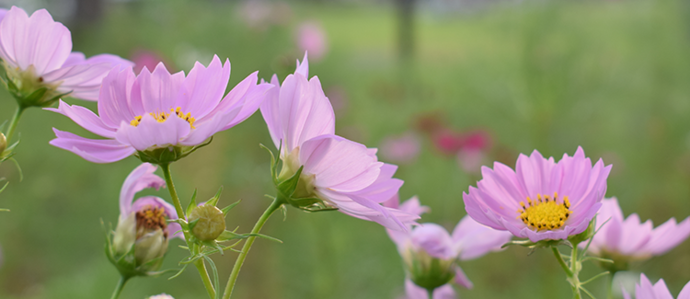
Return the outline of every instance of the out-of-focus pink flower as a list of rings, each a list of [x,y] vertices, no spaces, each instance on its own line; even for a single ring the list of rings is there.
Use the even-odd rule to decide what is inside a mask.
[[[419,138],[413,133],[409,132],[402,135],[386,137],[382,142],[380,147],[383,158],[389,161],[397,163],[409,163],[415,160],[419,154],[421,146]]]
[[[638,299],[674,299],[674,298],[668,289],[663,279],[660,279],[656,284],[652,285],[651,281],[643,274],[641,275],[640,283],[635,285],[635,298]],[[688,282],[681,291],[677,298],[678,299],[690,299],[690,282]],[[623,293],[624,299],[632,299],[629,293],[623,289],[622,291]]]
[[[443,153],[448,155],[452,155],[458,152],[462,147],[464,143],[464,139],[462,135],[452,131],[448,129],[445,129],[440,131],[433,134],[432,138],[437,149]]]
[[[476,222],[470,216],[465,216],[458,224],[451,235],[441,226],[431,223],[425,223],[413,228],[407,232],[387,230],[389,235],[396,245],[406,265],[410,279],[414,281],[416,277],[423,277],[425,281],[430,277],[444,277],[438,273],[427,273],[427,271],[439,271],[431,267],[425,270],[425,265],[437,264],[447,269],[440,271],[449,271],[449,278],[454,275],[456,283],[469,289],[474,286],[456,262],[474,259],[493,251],[501,250],[501,246],[512,239],[512,233],[492,229]],[[398,207],[398,197],[396,196],[383,203],[387,206],[399,209],[404,212],[417,215],[427,212],[428,208],[420,205],[418,198],[413,197]],[[409,298],[426,298],[415,295],[408,292]]]
[[[414,284],[410,279],[405,279],[405,289],[406,295],[403,299],[429,299],[428,291]],[[456,299],[457,297],[455,291],[451,285],[452,284],[446,284],[434,290],[432,299]]]
[[[270,83],[275,87],[267,92],[266,99],[261,107],[261,112],[267,125],[275,146],[281,149],[280,157],[284,162],[279,178],[286,179],[296,174],[299,168],[303,167],[294,198],[318,198],[342,212],[358,218],[377,222],[387,227],[395,229],[404,229],[404,223],[411,222],[419,217],[412,215],[408,215],[397,210],[383,207],[379,204],[394,195],[402,184],[402,180],[391,178],[398,167],[379,162],[376,156],[376,150],[338,136],[334,135],[335,119],[333,110],[321,87],[320,80],[316,76],[308,80],[308,63],[306,54],[303,63],[299,63],[294,74],[290,75],[280,84],[275,74]]]
[[[298,29],[297,36],[297,42],[300,52],[308,52],[313,62],[314,61],[318,61],[322,59],[326,53],[328,49],[326,34],[321,25],[313,21],[308,21],[301,24]]]
[[[625,219],[616,198],[602,200],[602,206],[597,215],[597,229],[601,228],[594,237],[588,250],[595,255],[616,260],[624,259],[623,262],[648,259],[655,255],[661,255],[672,249],[690,236],[690,216],[680,223],[673,218],[654,229],[651,220],[641,223],[638,215],[634,213]],[[580,245],[584,247],[585,243]]]
[[[486,131],[480,130],[476,130],[462,134],[462,144],[456,155],[458,163],[461,169],[468,173],[479,173],[480,169],[480,166],[484,164],[486,157],[486,152],[490,149],[492,141],[490,136]]]
[[[546,160],[536,149],[529,157],[521,154],[518,159],[515,171],[506,165],[495,161],[493,170],[487,167],[482,167],[482,179],[477,184],[478,188],[470,187],[469,193],[462,193],[466,209],[469,215],[478,222],[499,230],[507,230],[521,238],[528,238],[533,242],[547,239],[560,240],[585,231],[589,223],[601,206],[601,202],[606,192],[606,181],[612,165],[605,166],[601,158],[593,167],[589,158],[585,157],[583,149],[579,147],[572,158],[566,154],[557,164],[552,157]]]
[[[31,105],[44,106],[51,104],[50,100],[57,95],[67,93],[73,97],[87,100],[96,101],[102,80],[113,67],[119,66],[124,67],[134,64],[117,56],[108,54],[95,55],[87,60],[82,52],[71,52],[72,48],[71,33],[62,23],[55,22],[47,10],[43,9],[38,10],[30,16],[22,9],[14,6],[8,11],[2,10],[3,14],[0,24],[0,55],[8,77],[17,87],[21,93],[29,94],[42,87],[49,88],[42,100]]]
[[[150,50],[141,49],[136,51],[132,54],[131,58],[134,63],[134,69],[133,67],[134,72],[138,74],[145,67],[150,70],[155,68],[160,62],[170,67],[170,63],[165,60],[165,59],[155,52]]]
[[[103,81],[98,103],[99,116],[84,107],[70,106],[61,101],[58,109],[48,109],[67,116],[84,128],[107,139],[89,139],[54,129],[57,138],[49,142],[54,146],[71,151],[89,161],[99,163],[108,163],[123,159],[137,151],[142,152],[165,148],[174,149],[184,146],[194,146],[200,144],[217,132],[233,127],[253,114],[259,107],[263,99],[263,95],[271,86],[267,84],[257,85],[257,71],[247,77],[223,97],[230,74],[229,60],[223,65],[218,57],[214,56],[213,60],[207,68],[198,62],[186,77],[184,72],[170,74],[161,62],[152,73],[145,67],[137,77],[131,68],[123,70],[113,69]]]

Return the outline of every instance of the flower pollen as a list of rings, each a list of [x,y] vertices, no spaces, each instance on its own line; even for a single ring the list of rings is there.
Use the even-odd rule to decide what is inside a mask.
[[[164,233],[164,234],[167,239],[167,231],[166,233],[167,224],[165,211],[166,210],[162,207],[147,206],[142,209],[136,212],[135,217],[136,217],[137,239],[138,239],[145,234],[150,231],[154,231],[160,228]]]
[[[572,213],[569,209],[570,207],[568,196],[564,197],[561,203],[558,203],[558,194],[555,192],[552,200],[549,195],[545,195],[543,198],[541,194],[537,194],[537,200],[532,200],[528,196],[526,202],[520,202],[521,209],[517,211],[520,215],[516,219],[521,219],[527,226],[536,231],[551,230],[562,227]]]
[[[153,112],[149,113],[156,121],[161,123],[166,121],[170,116],[171,114],[175,114],[179,118],[183,119],[189,123],[191,128],[195,129],[194,125],[195,119],[189,112],[185,114],[185,113],[181,111],[181,107],[177,107],[176,109],[170,109],[170,113],[164,112]],[[138,126],[142,120],[142,116],[137,116],[129,123],[133,126]]]

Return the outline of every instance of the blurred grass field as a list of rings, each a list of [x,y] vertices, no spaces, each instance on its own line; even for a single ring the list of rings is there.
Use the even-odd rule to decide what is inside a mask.
[[[520,4],[501,4],[471,13],[441,13],[421,10],[416,21],[417,51],[413,65],[399,66],[396,54],[396,18],[392,4],[290,3],[293,15],[289,24],[260,30],[248,28],[238,17],[239,4],[214,1],[157,0],[110,4],[103,22],[73,32],[74,50],[91,55],[106,52],[128,57],[137,49],[152,49],[176,64],[175,70],[189,71],[193,56],[207,64],[214,53],[232,62],[231,86],[257,69],[263,79],[277,73],[281,79],[294,70],[294,59],[301,58],[293,42],[294,29],[300,20],[318,20],[327,32],[330,51],[322,62],[311,62],[310,75],[318,75],[327,91],[335,86],[344,91],[348,105],[338,112],[337,133],[376,148],[384,137],[410,130],[421,115],[439,115],[457,129],[482,128],[491,132],[496,144],[493,156],[512,167],[519,154],[537,149],[546,156],[572,155],[580,144],[588,156],[613,165],[606,196],[617,196],[626,216],[634,212],[658,225],[672,217],[680,220],[690,216],[690,5],[683,0],[555,1],[527,1]],[[0,298],[109,298],[119,276],[103,254],[104,232],[100,222],[117,223],[119,190],[125,177],[140,162],[134,157],[108,165],[92,164],[71,153],[48,145],[54,127],[87,136],[93,136],[60,114],[34,109],[26,113],[19,127],[21,142],[16,157],[23,169],[24,181],[10,162],[2,164],[0,174],[12,182],[0,196],[0,207],[12,209],[0,215],[0,245],[4,259],[0,268]],[[276,213],[262,232],[281,239],[284,245],[261,239],[254,245],[240,276],[235,298],[395,298],[403,293],[404,272],[396,249],[381,226],[335,212],[307,214],[290,207],[285,221]],[[243,200],[228,216],[228,227],[247,232],[270,201],[262,195],[273,194],[268,172],[269,155],[257,145],[272,143],[259,113],[243,124],[216,135],[212,145],[171,166],[184,205],[197,187],[201,198],[210,198],[222,184],[224,190],[220,206]],[[510,248],[461,265],[476,287],[472,290],[460,290],[461,298],[570,298],[570,288],[549,252]],[[454,160],[440,155],[426,139],[416,162],[401,166],[396,176],[406,181],[400,192],[403,199],[416,195],[433,210],[421,221],[440,223],[450,230],[465,214],[461,194],[480,177],[462,172]],[[189,270],[178,278],[135,278],[126,286],[121,298],[140,298],[165,292],[179,299],[206,297],[197,272]],[[690,279],[690,240],[665,255],[632,267],[653,279],[664,278],[674,296]],[[172,241],[164,268],[175,268],[184,255],[181,240]],[[223,281],[228,277],[236,254],[228,253],[215,259]],[[0,119],[10,119],[16,103],[4,92],[0,92]],[[603,299],[604,278],[588,287]],[[584,279],[600,272],[595,264],[586,264]],[[66,101],[96,109],[96,104],[70,99]],[[170,198],[166,190],[140,192]]]

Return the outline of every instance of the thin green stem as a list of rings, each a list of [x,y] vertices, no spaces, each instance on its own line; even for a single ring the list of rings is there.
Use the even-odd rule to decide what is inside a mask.
[[[115,289],[111,297],[111,299],[118,299],[126,283],[129,279],[129,277],[121,276]]]
[[[615,273],[609,273],[608,277],[609,277],[608,281],[607,292],[607,299],[613,299],[612,285],[613,281],[613,280]]]
[[[434,293],[434,289],[427,289],[428,294],[428,298],[431,299],[433,299],[434,298],[433,293]]]
[[[568,277],[570,277],[574,274],[572,272],[563,259],[561,254],[559,250],[555,247],[551,247],[553,253],[559,263],[565,272]]]
[[[175,188],[169,168],[170,164],[160,164],[163,171],[167,187],[171,196],[176,211],[179,218],[185,219],[185,215]],[[210,280],[210,278],[203,262],[204,261],[200,259],[194,262],[194,263],[200,275],[204,285],[208,293],[210,298],[213,299],[216,297],[216,292]],[[183,230],[183,231],[187,245],[191,253],[197,253],[195,249],[195,245],[189,243],[190,237],[191,237],[188,232]]]
[[[570,277],[571,287],[572,285],[573,297],[576,299],[581,299],[582,297],[580,292],[581,288],[581,284],[579,280],[580,263],[577,258],[578,258],[578,244],[573,244],[570,263],[571,265],[571,270],[572,276]]]
[[[26,108],[21,106],[18,106],[8,128],[6,135],[7,144],[9,145],[11,144],[11,140],[15,132],[20,118]]]
[[[243,246],[242,250],[238,256],[235,263],[222,298],[227,299],[231,297],[237,279],[242,266],[250,250],[252,245],[256,238],[255,235],[258,234],[265,223],[272,214],[283,205],[284,201],[276,197],[271,204],[265,211],[258,220],[251,232],[252,236],[248,238]]]

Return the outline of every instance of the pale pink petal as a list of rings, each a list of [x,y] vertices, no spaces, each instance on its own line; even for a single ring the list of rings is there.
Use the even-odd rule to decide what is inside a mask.
[[[179,91],[178,102],[176,106],[180,106],[183,113],[189,113],[198,120],[204,117],[215,108],[223,97],[230,75],[231,67],[228,59],[223,65],[217,55],[214,56],[208,68],[197,62],[184,80],[182,87]]]
[[[433,223],[425,223],[413,229],[410,235],[410,239],[413,247],[416,251],[423,250],[431,256],[437,258],[444,260],[456,259],[457,253],[454,247],[453,241],[445,228]]]
[[[459,266],[455,268],[456,272],[455,277],[455,281],[457,284],[462,286],[468,289],[472,289],[473,288],[473,284]]]
[[[475,221],[469,216],[465,216],[458,224],[453,231],[452,236],[454,243],[455,250],[459,253],[460,260],[468,260],[477,258],[489,252],[501,250],[501,246],[510,241],[513,235],[509,232],[496,230],[483,225]]]
[[[301,64],[299,60],[297,60],[295,74],[300,74],[306,78],[310,77],[309,76],[309,69],[308,54],[305,50],[305,53]]]
[[[690,282],[688,282],[683,288],[679,294],[677,299],[690,299]]]
[[[314,185],[318,188],[326,188],[340,192],[355,192],[364,189],[373,183],[378,177],[383,163],[377,162],[375,158],[369,155],[365,146],[334,135],[323,135],[310,140],[304,143],[301,148],[299,158],[300,164],[304,166],[303,174],[311,174],[315,175]]]
[[[129,123],[137,116],[142,116],[144,113],[142,105],[138,97],[134,99],[132,98],[133,90],[136,78],[134,73],[130,67],[123,70],[112,69],[102,81],[102,87],[100,91],[98,103],[98,109],[99,115],[103,122],[110,127],[118,128],[122,122]],[[136,111],[133,107],[137,107]]]
[[[47,110],[59,113],[65,115],[84,128],[98,135],[109,138],[114,138],[116,129],[108,126],[102,122],[102,120],[95,114],[91,111],[83,107],[77,106],[71,106],[60,100],[58,108],[44,108]]]
[[[144,111],[153,113],[162,112],[170,112],[170,110],[176,108],[177,96],[185,78],[184,72],[179,72],[174,74],[170,74],[163,63],[159,63],[151,74],[145,67],[136,79],[140,86],[141,98],[143,105]]]
[[[145,114],[138,126],[132,126],[131,124],[123,122],[117,132],[116,137],[118,142],[129,145],[138,150],[143,151],[149,148],[159,148],[177,145],[190,131],[190,126],[188,122],[178,117],[170,117],[164,122],[158,122],[150,114]]]
[[[664,254],[684,241],[690,236],[690,216],[680,223],[676,225],[676,220],[673,218],[656,228],[652,233],[651,238],[645,249],[654,255],[659,255]]]
[[[165,186],[165,181],[154,173],[158,167],[149,163],[142,163],[129,174],[125,180],[121,189],[119,201],[120,201],[120,214],[126,215],[139,209],[137,207],[133,207],[132,204],[135,194],[140,191],[149,188],[153,188],[158,189]]]
[[[122,144],[114,140],[94,140],[81,137],[74,134],[53,129],[57,137],[57,138],[50,141],[51,145],[70,151],[91,162],[98,163],[109,163],[121,160],[133,154],[136,150],[130,146]]]

